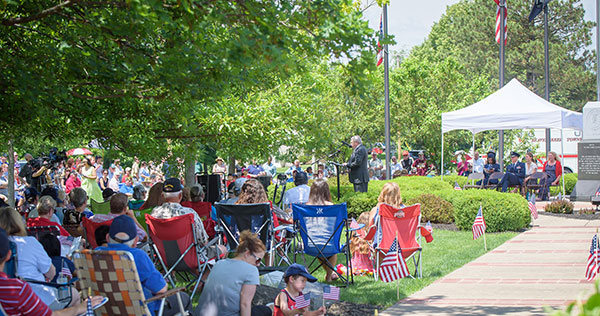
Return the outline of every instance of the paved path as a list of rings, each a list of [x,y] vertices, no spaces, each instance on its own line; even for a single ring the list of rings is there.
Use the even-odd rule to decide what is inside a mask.
[[[382,313],[383,315],[545,315],[543,306],[562,307],[582,296],[587,297],[593,290],[593,283],[586,281],[584,275],[592,235],[600,225],[600,220],[591,221],[562,218],[540,214],[532,229],[522,233],[495,249],[442,278],[422,290],[399,302]]]

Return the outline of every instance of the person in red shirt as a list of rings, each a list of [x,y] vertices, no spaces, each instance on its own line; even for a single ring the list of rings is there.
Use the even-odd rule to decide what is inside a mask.
[[[0,302],[5,312],[9,315],[38,316],[57,316],[78,315],[86,312],[87,308],[87,301],[72,307],[60,310],[53,311],[45,304],[40,299],[33,291],[28,283],[19,279],[13,278],[9,278],[6,273],[0,272]],[[11,259],[12,253],[10,249],[8,234],[0,227],[0,271],[5,271],[4,270],[5,263]],[[100,304],[103,298],[99,295],[92,298],[92,306]]]
[[[56,205],[56,201],[50,196],[42,196],[38,202],[37,209],[39,217],[31,218],[27,220],[27,227],[40,226],[56,226],[59,228],[61,236],[71,236],[59,223],[55,222],[50,219],[54,213]]]

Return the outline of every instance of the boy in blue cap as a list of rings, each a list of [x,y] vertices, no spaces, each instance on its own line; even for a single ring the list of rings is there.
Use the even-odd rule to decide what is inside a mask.
[[[301,314],[299,315],[311,316],[324,315],[326,311],[325,307],[323,306],[314,311],[307,311],[308,307],[300,308],[301,309],[296,308],[296,303],[295,298],[303,294],[302,291],[305,287],[307,282],[317,282],[316,278],[310,274],[304,266],[296,263],[294,263],[288,267],[284,275],[284,279],[286,286],[277,296],[274,303],[274,309],[273,316],[291,316]]]

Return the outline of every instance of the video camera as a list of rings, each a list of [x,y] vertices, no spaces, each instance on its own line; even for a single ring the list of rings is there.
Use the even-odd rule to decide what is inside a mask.
[[[279,186],[280,185],[285,185],[287,183],[288,179],[287,175],[285,174],[279,173],[281,174],[277,174],[277,178]]]
[[[56,147],[52,147],[49,152],[48,156],[43,156],[30,160],[30,164],[33,170],[37,170],[43,167],[54,170],[58,168],[58,164],[63,161],[67,159],[66,152],[65,150],[59,152]]]

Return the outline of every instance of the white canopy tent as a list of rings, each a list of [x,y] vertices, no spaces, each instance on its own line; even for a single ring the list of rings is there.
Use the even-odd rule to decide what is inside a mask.
[[[561,130],[561,157],[563,153],[562,129],[568,128],[582,130],[583,122],[583,117],[581,113],[568,110],[553,104],[540,97],[521,84],[517,79],[513,79],[505,86],[477,103],[459,110],[442,114],[442,140],[441,171],[443,177],[444,133],[454,130],[463,129],[471,131],[473,135],[481,131],[492,130],[547,128]],[[564,180],[563,182],[563,194],[564,192]],[[563,168],[564,175],[564,163]]]

